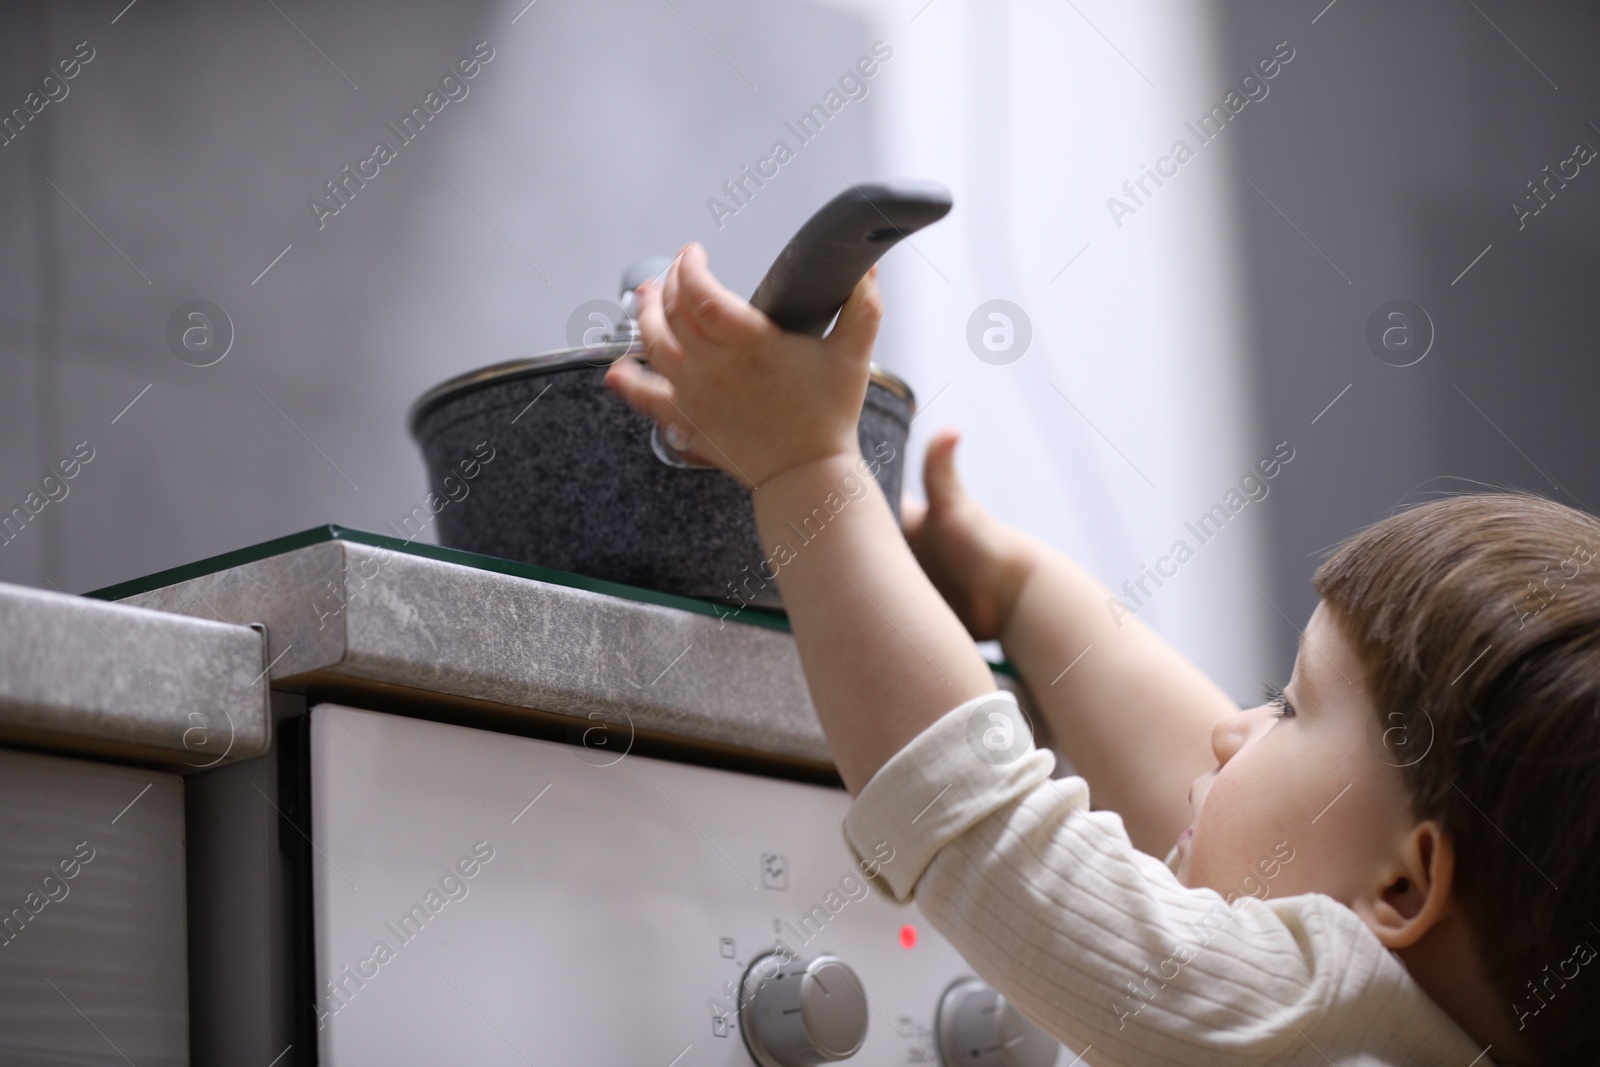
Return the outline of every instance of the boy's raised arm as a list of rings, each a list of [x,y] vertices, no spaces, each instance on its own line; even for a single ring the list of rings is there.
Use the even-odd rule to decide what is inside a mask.
[[[1116,621],[1106,607],[1110,592],[1083,568],[1061,554],[1042,547],[1000,637],[1007,658],[1022,674],[1059,748],[1091,786],[1097,807],[1118,811],[1135,846],[1161,858],[1194,816],[1188,798],[1190,784],[1217,765],[1210,738],[1218,721],[1236,714],[1239,708],[1209,677],[1143,622],[1125,613]]]
[[[1135,846],[1161,857],[1192,818],[1188,797],[1190,783],[1217,764],[1209,738],[1217,722],[1239,711],[1225,693],[1195,665],[1129,611],[1110,609],[1110,592],[1085,569],[1038,540],[992,517],[963,487],[953,464],[958,435],[949,428],[936,433],[928,448],[924,479],[929,504],[908,506],[907,531],[920,562],[976,639],[999,639],[1008,660],[1019,670],[1056,745],[1089,784],[1097,807],[1118,812]]]
[[[785,333],[710,275],[702,248],[693,243],[678,254],[661,288],[642,286],[640,322],[650,371],[627,359],[613,365],[606,380],[633,407],[689,439],[692,454],[723,469],[752,488],[759,532],[785,600],[816,711],[847,789],[857,794],[882,764],[947,711],[995,688],[989,670],[963,626],[918,566],[874,478],[862,463],[856,431],[881,309],[874,269],[854,290],[827,339]]]
[[[946,711],[995,688],[991,673],[966,631],[917,564],[881,491],[858,457],[839,456],[793,468],[759,488],[754,494],[758,527],[769,550],[778,543],[798,541],[790,524],[799,525],[829,498],[848,500],[853,492],[859,499],[845,504],[817,538],[798,547],[791,561],[778,574],[813,701],[843,780],[852,794],[858,793],[879,766]]]

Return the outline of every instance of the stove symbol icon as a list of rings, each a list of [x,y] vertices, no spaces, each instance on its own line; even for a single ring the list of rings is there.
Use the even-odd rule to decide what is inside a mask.
[[[787,890],[788,880],[788,867],[786,855],[763,852],[761,858],[761,871],[762,887],[779,891]]]

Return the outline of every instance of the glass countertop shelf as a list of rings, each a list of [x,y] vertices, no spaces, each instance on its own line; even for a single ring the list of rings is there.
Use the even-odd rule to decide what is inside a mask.
[[[782,612],[748,606],[735,613],[721,603],[614,582],[492,556],[384,535],[333,524],[326,524],[85,593],[87,597],[108,601],[120,600],[321,543],[339,540],[502,574],[695,613],[791,633],[787,616]],[[1014,678],[1017,674],[1009,662],[989,662],[992,668]]]

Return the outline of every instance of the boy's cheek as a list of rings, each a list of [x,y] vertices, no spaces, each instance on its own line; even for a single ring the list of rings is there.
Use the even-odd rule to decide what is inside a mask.
[[[1191,855],[1189,869],[1194,877],[1190,884],[1208,886],[1222,893],[1237,892],[1246,895],[1259,895],[1258,891],[1240,886],[1247,877],[1254,886],[1261,881],[1258,861],[1273,854],[1273,847],[1295,829],[1302,830],[1316,811],[1302,812],[1304,804],[1293,788],[1292,776],[1272,775],[1272,767],[1239,764],[1248,753],[1241,752],[1230,761],[1202,799],[1189,848]]]

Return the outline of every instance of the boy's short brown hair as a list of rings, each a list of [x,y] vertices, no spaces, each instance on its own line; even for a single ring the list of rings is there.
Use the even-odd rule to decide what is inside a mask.
[[[1600,940],[1600,520],[1569,507],[1524,493],[1493,493],[1438,499],[1392,516],[1344,541],[1318,569],[1312,583],[1355,645],[1384,731],[1386,760],[1402,768],[1418,819],[1438,818],[1456,846],[1455,889],[1491,981],[1541,1064],[1594,1063],[1600,1043],[1600,965],[1589,966]]]

